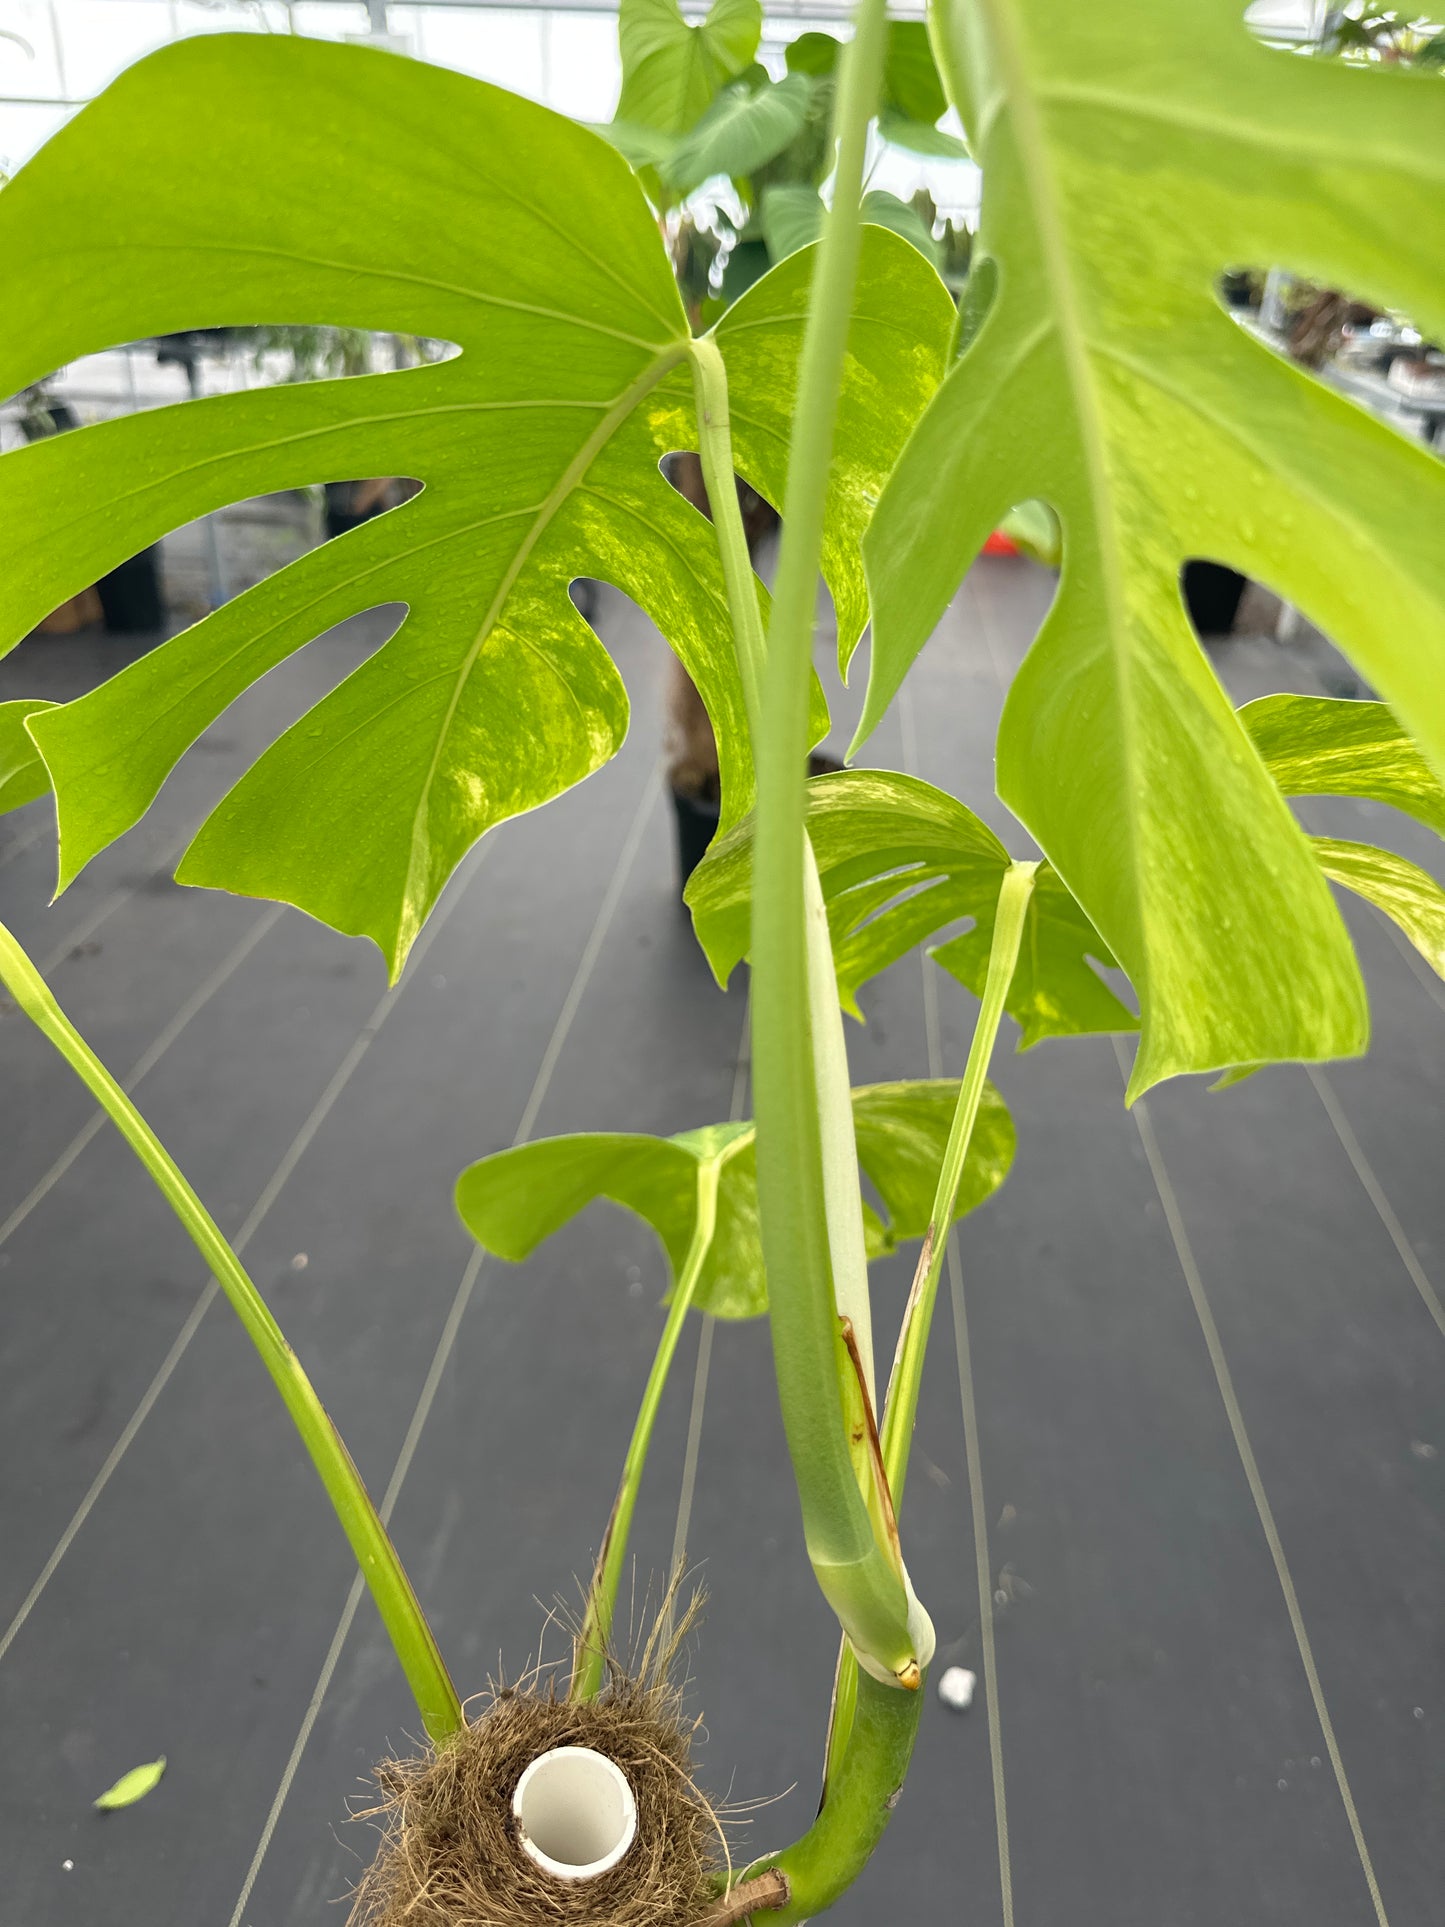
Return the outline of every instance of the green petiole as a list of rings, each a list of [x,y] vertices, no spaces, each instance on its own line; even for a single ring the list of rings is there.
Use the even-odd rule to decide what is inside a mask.
[[[369,1587],[431,1739],[441,1743],[464,1724],[460,1702],[430,1628],[382,1520],[341,1437],[255,1285],[176,1164],[134,1105],[76,1030],[13,935],[0,924],[0,978],[16,1002],[78,1074],[133,1149],[225,1292],[272,1378],[314,1464]]]
[[[905,1309],[887,1395],[881,1438],[884,1462],[896,1506],[901,1508],[920,1388],[922,1369],[954,1208],[1009,987],[1015,970],[1038,863],[1013,862],[1002,878],[984,990],[940,1172],[927,1231]]]
[[[1023,935],[1038,863],[1014,862],[1002,877],[984,990],[932,1206],[930,1220],[905,1309],[889,1384],[881,1434],[884,1468],[897,1512],[901,1513],[924,1360],[949,1233],[978,1110]],[[858,1686],[858,1666],[845,1640],[840,1649],[824,1780],[826,1801],[849,1740]]]
[[[698,1165],[697,1215],[688,1251],[676,1283],[664,1328],[643,1394],[618,1489],[589,1592],[583,1625],[574,1646],[573,1672],[568,1697],[575,1702],[595,1698],[606,1678],[608,1646],[634,1509],[658,1409],[675,1351],[714,1235],[720,1162],[714,1158]]]

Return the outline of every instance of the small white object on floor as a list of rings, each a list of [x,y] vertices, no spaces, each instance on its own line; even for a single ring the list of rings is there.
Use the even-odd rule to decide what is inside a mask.
[[[944,1705],[955,1711],[967,1710],[971,1706],[976,1686],[976,1674],[957,1665],[945,1669],[938,1682],[938,1697]]]
[[[74,1863],[72,1859],[67,1859],[62,1862],[62,1870],[67,1872],[72,1871],[74,1867]]]

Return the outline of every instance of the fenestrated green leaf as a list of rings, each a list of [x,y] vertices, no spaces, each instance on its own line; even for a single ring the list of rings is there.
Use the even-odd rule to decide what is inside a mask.
[[[588,1204],[601,1197],[634,1211],[658,1232],[674,1278],[681,1269],[695,1227],[700,1169],[710,1163],[717,1171],[717,1224],[694,1292],[696,1308],[726,1318],[747,1318],[767,1311],[767,1293],[758,1229],[754,1132],[751,1123],[711,1126],[667,1139],[629,1134],[578,1134],[515,1147],[471,1165],[458,1180],[455,1199],[464,1224],[484,1247],[517,1262]],[[868,1256],[876,1258],[925,1233],[958,1090],[954,1080],[930,1080],[859,1087],[852,1094],[859,1162],[884,1205],[884,1216],[864,1205]],[[991,1085],[985,1091],[960,1191],[956,1218],[975,1208],[1003,1183],[1012,1160],[1015,1140],[1012,1119]]]
[[[117,1810],[133,1805],[153,1790],[164,1774],[167,1762],[164,1755],[156,1760],[131,1769],[94,1801],[94,1807],[102,1811]]]
[[[51,703],[39,699],[25,698],[0,703],[0,813],[15,809],[46,794],[50,788],[49,775],[34,743],[25,726],[25,719],[53,707]]]
[[[657,472],[660,453],[696,445],[686,319],[651,211],[619,155],[575,124],[480,82],[369,50],[246,35],[185,41],[140,64],[65,128],[2,197],[0,243],[8,263],[48,265],[11,278],[0,389],[15,390],[56,364],[123,339],[269,314],[451,338],[464,352],[446,363],[384,375],[232,395],[107,422],[0,457],[0,647],[80,585],[171,528],[236,497],[344,474],[416,474],[423,494],[278,573],[79,701],[34,720],[58,794],[63,883],[145,812],[178,757],[250,683],[340,618],[379,604],[405,602],[408,616],[393,639],[269,748],[207,821],[180,868],[181,880],[290,900],[338,929],[375,938],[395,972],[457,861],[484,830],[577,782],[613,754],[626,726],[626,697],[609,657],[572,607],[566,584],[581,573],[613,581],[653,615],[704,695],[719,742],[725,821],[747,809],[752,776],[724,591],[712,530]],[[925,297],[920,347],[892,304],[914,294],[905,250],[870,250],[858,330],[856,434],[885,433],[878,453],[841,440],[835,508],[862,482],[831,542],[830,579],[850,609],[866,608],[857,541],[888,464],[941,370],[938,318]],[[738,442],[765,492],[782,492],[774,421],[786,421],[808,265],[798,263],[786,284],[729,315],[727,346]]]
[[[1242,706],[1238,718],[1285,796],[1325,795],[1357,797],[1392,805],[1445,837],[1445,785],[1388,707],[1384,704],[1278,693]]]
[[[1063,10],[1046,0],[991,0],[989,6],[940,6],[934,18],[949,84],[986,182],[977,257],[997,294],[896,469],[867,541],[876,626],[864,734],[875,725],[988,532],[1014,502],[1041,497],[1060,514],[1066,540],[1059,594],[1007,700],[998,751],[999,795],[1027,824],[1128,973],[1142,1001],[1144,1030],[1130,1091],[1179,1071],[1358,1052],[1368,1035],[1363,985],[1342,924],[1307,845],[1203,657],[1183,612],[1178,573],[1187,557],[1213,557],[1279,589],[1354,656],[1437,767],[1445,771],[1445,469],[1427,453],[1256,342],[1219,307],[1213,286],[1229,264],[1278,262],[1411,316],[1427,333],[1445,331],[1445,95],[1433,76],[1350,70],[1267,51],[1246,33],[1238,0],[1203,0],[1162,12],[1152,0],[1114,0]]]
[[[621,0],[619,11],[619,44],[623,76],[616,118],[676,136],[691,130],[724,84],[743,72],[753,60],[761,34],[762,0],[716,0],[702,22],[690,27],[675,0]]]
[[[859,1018],[856,989],[907,950],[997,891],[1009,858],[1005,847],[981,820],[956,799],[917,778],[891,771],[850,770],[811,779],[806,786],[807,827],[827,905],[842,1007]],[[750,817],[714,841],[683,892],[698,940],[721,986],[750,950],[754,818]]]
[[[843,1008],[859,1018],[858,989],[920,942],[963,917],[975,920],[973,929],[933,953],[939,962],[978,996],[982,991],[1000,884],[1010,859],[1004,845],[967,806],[921,779],[895,772],[857,769],[811,779],[806,788],[808,834],[818,861]],[[1004,1006],[1022,1030],[1021,1049],[1046,1036],[1135,1030],[1139,1022],[1089,965],[1088,958],[1110,967],[1114,958],[1057,876],[1045,862],[1036,874],[1018,962]],[[749,949],[753,820],[751,816],[713,844],[685,891],[698,939],[721,984]]]
[[[620,155],[564,117],[464,76],[361,48],[287,37],[208,36],[175,44],[137,65],[64,129],[0,196],[0,251],[10,263],[0,385],[8,393],[87,350],[202,323],[319,321],[453,339],[463,352],[447,362],[373,377],[268,389],[142,413],[49,439],[0,458],[3,644],[71,590],[183,521],[239,497],[340,475],[414,474],[426,485],[415,499],[281,571],[79,701],[33,721],[57,790],[63,882],[146,809],[175,760],[243,688],[325,628],[359,609],[404,601],[409,612],[397,635],[265,752],[204,825],[179,870],[183,881],[287,899],[341,930],[374,938],[394,973],[457,861],[485,829],[573,784],[611,756],[626,729],[627,699],[609,657],[569,603],[567,582],[580,573],[616,580],[655,615],[708,699],[735,792],[743,727],[721,579],[706,526],[656,472],[658,389],[671,373],[686,396],[687,322],[650,209]]]
[[[800,132],[808,115],[815,84],[808,75],[797,73],[752,92],[742,86],[726,89],[676,145],[661,167],[665,178],[679,193],[686,194],[712,176],[745,177],[781,152]]]
[[[1282,694],[1256,700],[1240,709],[1240,719],[1284,795],[1323,795],[1356,797],[1396,807],[1440,835],[1445,835],[1445,787],[1386,704]],[[1445,892],[1432,876],[1404,858],[1375,846],[1314,836],[1309,843],[1326,875],[1369,901],[1391,918],[1436,972],[1445,977]]]
[[[1320,837],[1310,839],[1324,874],[1369,901],[1391,918],[1438,975],[1445,979],[1445,892],[1435,878],[1409,860],[1374,846]]]

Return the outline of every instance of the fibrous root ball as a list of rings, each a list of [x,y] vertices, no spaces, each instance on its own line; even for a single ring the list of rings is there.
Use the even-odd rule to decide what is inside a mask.
[[[655,1672],[650,1683],[629,1679],[613,1668],[610,1685],[594,1700],[573,1704],[546,1687],[496,1690],[482,1715],[451,1740],[417,1758],[384,1762],[376,1774],[382,1801],[366,1815],[384,1828],[381,1848],[357,1892],[349,1927],[644,1927],[719,1927],[782,1901],[787,1887],[776,1874],[726,1894],[719,1870],[726,1858],[718,1818],[691,1778],[690,1729],[683,1721],[678,1692]],[[519,1781],[532,1763],[556,1748],[587,1748],[620,1768],[635,1801],[635,1833],[616,1864],[591,1877],[560,1877],[530,1855],[513,1804]]]

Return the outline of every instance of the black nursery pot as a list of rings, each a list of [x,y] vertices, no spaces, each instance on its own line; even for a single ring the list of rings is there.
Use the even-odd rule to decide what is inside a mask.
[[[107,631],[116,634],[159,634],[165,626],[158,545],[144,550],[101,578],[96,585]]]
[[[676,819],[679,893],[684,889],[691,875],[703,858],[717,830],[720,816],[720,802],[687,795],[674,788],[671,793]]]
[[[1205,560],[1190,560],[1184,568],[1183,593],[1190,618],[1199,636],[1228,636],[1232,631],[1246,584],[1244,576],[1226,566]]]

